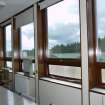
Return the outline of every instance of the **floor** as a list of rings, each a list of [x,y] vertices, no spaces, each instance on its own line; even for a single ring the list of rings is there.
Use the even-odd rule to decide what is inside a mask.
[[[35,103],[27,99],[12,92],[0,86],[0,105],[37,105]]]

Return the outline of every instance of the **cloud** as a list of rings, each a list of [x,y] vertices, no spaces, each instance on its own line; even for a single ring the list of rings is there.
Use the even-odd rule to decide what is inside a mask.
[[[51,48],[59,43],[57,40],[49,39],[48,44],[49,42],[48,47],[49,48]]]
[[[48,35],[49,40],[48,43],[50,44],[48,44],[50,48],[56,45],[57,44],[69,44],[75,42],[80,42],[80,31],[79,22],[80,24],[79,17],[79,1],[77,0],[65,0],[48,8]]]
[[[7,41],[11,41],[11,25],[8,25],[6,28],[6,39]]]
[[[51,26],[55,27],[57,25],[54,23],[61,23],[65,24],[72,23],[79,23],[79,2],[80,1],[76,0],[71,1],[73,0],[65,0],[48,8],[48,16],[49,22],[48,20],[48,25]]]
[[[24,26],[22,26],[21,30],[22,34],[27,36],[29,38],[33,37],[34,33],[34,24],[32,23],[29,24]]]
[[[26,25],[21,28],[21,32],[22,44],[22,50],[32,50],[34,47],[34,27],[33,23],[29,23],[31,24]]]
[[[105,5],[105,0],[96,0],[96,24],[97,22],[96,26],[97,28],[96,29],[98,37],[102,37],[101,38],[105,36],[105,8],[104,3]]]
[[[31,24],[26,25],[21,28],[22,29],[21,32],[22,44],[21,47],[22,45],[22,50],[32,50],[34,47],[34,30],[33,23],[29,23]],[[12,46],[11,48],[12,45],[11,42],[12,44],[11,35],[11,25],[10,25],[6,27],[6,45],[7,51],[11,51],[12,50]]]
[[[80,42],[80,29],[79,24],[70,24],[66,25],[62,24],[57,24],[55,28],[49,27],[48,35],[49,37],[48,36],[49,40],[49,44],[51,48],[52,47],[57,44],[69,44],[75,42]]]
[[[34,38],[33,37],[29,38],[24,34],[22,37],[22,50],[32,50],[34,47]]]

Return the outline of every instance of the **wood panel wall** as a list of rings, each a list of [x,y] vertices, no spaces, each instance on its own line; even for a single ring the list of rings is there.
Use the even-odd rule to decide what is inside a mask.
[[[20,45],[20,40],[19,29],[16,29],[16,25],[15,22],[16,24],[15,20],[16,22],[15,18],[13,18],[12,23],[12,27],[13,31],[12,29],[13,35],[13,40],[12,38],[13,48],[13,63],[14,73],[21,71],[20,68],[21,70],[20,65],[21,62],[20,61],[20,47],[19,43]]]
[[[94,0],[88,0],[87,5],[87,30],[88,34],[87,32],[88,36],[88,49],[89,57],[88,55],[89,63],[88,61],[89,65],[89,85],[90,89],[98,85],[101,81],[101,74],[99,73],[101,73],[97,66],[96,61],[96,36],[95,21],[95,17],[94,19],[95,15],[94,4]]]
[[[4,50],[3,47],[4,40],[3,35],[3,29],[4,28],[0,27],[0,69],[4,66],[4,62],[3,55],[4,57],[3,50]]]
[[[45,42],[44,42],[46,38],[45,36],[47,35],[43,35],[46,33],[45,27],[42,26],[47,23],[45,21],[45,17],[46,13],[45,15],[45,10],[40,10],[40,7],[38,7],[37,14],[37,34],[38,32],[37,37],[38,35],[37,39],[38,43],[37,42],[38,47],[37,51],[38,49],[38,70],[39,78],[46,75],[46,71],[48,70],[45,69],[46,63],[45,57],[46,53],[45,55],[46,49],[45,51],[46,46],[45,48]]]

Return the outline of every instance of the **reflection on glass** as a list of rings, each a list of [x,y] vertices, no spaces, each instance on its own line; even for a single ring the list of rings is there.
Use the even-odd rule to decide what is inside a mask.
[[[6,61],[6,67],[11,68],[12,68],[12,61]]]
[[[22,63],[22,71],[25,73],[29,73],[27,74],[33,75],[35,72],[35,63],[32,63],[31,60],[24,60]]]
[[[34,24],[32,23],[25,25],[21,27],[21,57],[24,58],[28,58],[33,59],[34,57]]]
[[[9,25],[5,27],[5,33],[6,43],[6,47],[5,45],[6,49],[5,47],[6,53],[6,57],[11,57],[12,55],[12,45],[11,32],[11,25]]]
[[[65,0],[52,6],[48,7],[47,12],[48,10],[48,57],[53,58],[80,58],[80,29],[79,12],[79,0]]]
[[[96,56],[97,54],[97,61],[105,62],[105,11],[104,13],[105,9],[105,5],[104,7],[105,1],[105,0],[96,0],[96,27],[97,41]]]
[[[81,68],[80,67],[68,66],[54,65],[49,65],[49,73],[53,75],[63,76],[64,77],[74,78],[81,79]]]

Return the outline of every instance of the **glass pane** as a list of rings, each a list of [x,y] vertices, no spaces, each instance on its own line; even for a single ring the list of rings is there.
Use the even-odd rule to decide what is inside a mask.
[[[6,61],[6,67],[12,68],[12,62],[10,61]]]
[[[31,69],[25,70],[24,68],[24,64],[22,62],[22,71],[25,73],[26,72],[32,75],[35,73],[35,63],[33,63],[27,66],[27,67]]]
[[[48,16],[47,14],[48,18],[48,57],[53,58],[80,58],[80,29],[79,12],[79,0],[65,0],[61,2],[52,6],[48,7],[47,12],[48,10]]]
[[[35,24],[32,23],[28,24],[24,26],[21,27],[21,57],[24,58],[29,58],[34,59],[34,25]]]
[[[12,45],[11,32],[11,25],[9,25],[5,27],[5,33],[6,43],[6,47],[5,45],[6,49],[5,48],[6,51],[6,57],[11,57],[12,55]]]
[[[105,0],[96,0],[96,27],[97,41],[96,56],[97,54],[97,61],[105,62],[105,7],[104,3],[105,5]]]
[[[49,65],[49,73],[55,75],[66,77],[73,78],[81,79],[81,68],[80,67],[68,66],[52,65]]]
[[[101,69],[102,81],[102,83],[105,83],[105,69]]]

